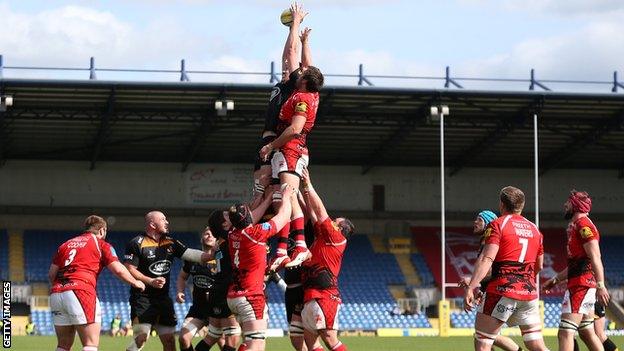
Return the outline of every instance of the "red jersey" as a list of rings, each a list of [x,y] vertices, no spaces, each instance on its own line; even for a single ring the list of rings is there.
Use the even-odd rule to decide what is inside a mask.
[[[249,296],[253,295],[264,294],[264,276],[267,264],[267,240],[277,233],[276,227],[273,221],[271,221],[248,227],[243,230],[235,229],[229,232],[228,237],[229,244],[228,248],[232,265],[232,271],[233,277],[228,289],[227,297],[232,298],[243,296]]]
[[[118,260],[115,250],[110,244],[101,239],[97,239],[95,235],[90,232],[86,232],[67,241],[60,246],[52,261],[59,269],[51,288],[50,293],[62,292],[69,290],[91,290],[95,295],[97,278],[104,267]]]
[[[536,225],[520,215],[515,214],[502,216],[490,223],[485,232],[485,244],[495,244],[500,247],[492,266],[492,278],[487,287],[486,292],[498,294],[512,299],[528,301],[538,298],[536,283],[535,262],[539,256],[543,255],[543,237]]]
[[[337,280],[340,270],[343,256],[346,246],[347,240],[329,217],[322,222],[314,224],[315,240],[309,249],[313,258],[303,263],[304,303],[316,298],[329,296],[339,298],[339,294]]]
[[[583,247],[584,244],[593,240],[599,240],[599,233],[592,221],[586,216],[578,219],[568,225],[567,231],[568,279],[567,287],[582,286],[596,288],[596,281],[592,269],[591,262]]]
[[[296,90],[283,105],[280,112],[277,131],[280,135],[287,127],[291,125],[295,115],[305,115],[306,121],[300,134],[296,136],[281,147],[281,149],[290,149],[301,152],[307,153],[306,135],[311,132],[314,125],[319,102],[319,96],[318,92],[301,92]]]

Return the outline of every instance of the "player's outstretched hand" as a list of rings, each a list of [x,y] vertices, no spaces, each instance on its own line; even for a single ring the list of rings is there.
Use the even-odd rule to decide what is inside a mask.
[[[132,284],[132,287],[141,290],[139,291],[144,291],[145,289],[145,285],[142,281],[138,280],[134,280],[136,281]]]
[[[167,280],[163,277],[157,277],[159,278],[154,278],[150,281],[149,285],[155,288],[160,289],[165,285],[166,281]]]
[[[284,183],[281,188],[282,198],[282,199],[286,199],[292,196],[294,192],[294,190],[291,186],[286,183]]]
[[[311,31],[311,29],[307,27],[305,27],[305,28],[300,34],[300,41],[303,43],[307,42],[309,34]]]
[[[185,301],[185,294],[182,292],[178,292],[176,295],[176,301],[179,303],[184,303]]]
[[[467,289],[465,290],[464,301],[464,311],[469,312],[474,308],[475,300],[474,292],[473,289]]]
[[[293,16],[293,22],[300,24],[307,15],[309,13],[305,11],[302,4],[297,4],[299,3],[295,2],[291,5],[291,12]]]

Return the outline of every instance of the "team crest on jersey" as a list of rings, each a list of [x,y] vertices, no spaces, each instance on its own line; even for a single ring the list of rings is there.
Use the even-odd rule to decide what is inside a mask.
[[[594,236],[594,234],[590,227],[582,227],[580,231],[581,237],[585,239],[586,239],[590,238]]]
[[[306,102],[300,102],[296,104],[295,108],[295,112],[307,112],[307,110],[308,106]]]
[[[491,234],[492,230],[492,228],[487,228],[484,233],[483,236],[484,238],[488,238]]]
[[[155,251],[150,249],[149,249],[147,254],[147,258],[150,259],[155,258]]]
[[[150,272],[156,275],[164,275],[169,273],[171,268],[171,262],[167,260],[161,260],[153,263],[148,268]]]

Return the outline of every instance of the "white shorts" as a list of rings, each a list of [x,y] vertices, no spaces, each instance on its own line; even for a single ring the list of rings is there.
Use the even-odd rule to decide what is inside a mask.
[[[539,309],[539,303],[538,299],[527,301],[513,299],[496,294],[485,293],[483,297],[482,302],[479,306],[478,312],[495,318],[503,322],[506,322],[508,326],[520,326],[541,324]]]
[[[268,307],[264,295],[254,295],[252,296],[245,296],[233,298],[227,298],[228,306],[240,324],[249,321],[264,320],[268,320]]]
[[[577,287],[573,287],[572,290],[567,289],[564,296],[562,306],[562,313],[573,313],[578,314],[593,315],[595,310],[596,292],[596,288]]]
[[[333,301],[329,299],[314,299],[306,302],[301,313],[302,322],[304,329],[313,331],[324,330],[322,329],[338,330],[339,328],[338,316],[341,305],[338,301]]]
[[[69,290],[64,292],[52,293],[50,296],[50,307],[53,314],[54,325],[60,326],[79,325],[94,323],[101,323],[101,312],[99,300],[94,294],[87,294],[83,291],[77,291]]]
[[[301,177],[303,174],[303,169],[308,166],[309,162],[309,155],[300,153],[293,152],[289,150],[284,151],[278,150],[273,155],[272,160],[271,158],[272,175],[273,178],[279,178],[279,174],[283,172],[288,172],[295,173]]]

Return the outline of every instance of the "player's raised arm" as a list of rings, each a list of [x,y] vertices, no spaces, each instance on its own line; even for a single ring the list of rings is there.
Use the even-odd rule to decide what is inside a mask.
[[[329,216],[323,202],[318,194],[315,190],[311,181],[308,168],[304,168],[303,173],[303,179],[304,197],[309,208],[310,218],[313,223],[325,221]]]
[[[291,6],[291,13],[293,17],[293,21],[290,26],[289,33],[284,46],[282,58],[282,78],[285,79],[295,70],[299,67],[299,38],[298,36],[300,24],[307,14],[304,10],[301,4],[295,2]]]
[[[307,27],[301,32],[300,36],[300,40],[302,44],[301,66],[305,68],[306,68],[313,65],[312,60],[311,54],[311,50],[309,44],[309,35],[311,31],[311,29]]]

